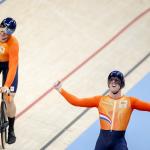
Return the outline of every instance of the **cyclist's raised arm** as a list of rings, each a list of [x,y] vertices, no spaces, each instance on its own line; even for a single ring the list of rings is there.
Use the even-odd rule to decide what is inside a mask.
[[[131,99],[131,105],[132,109],[135,109],[145,111],[150,111],[150,103],[149,102],[145,102],[134,97],[130,97]]]
[[[60,82],[55,85],[55,89],[60,92],[60,93],[67,101],[73,105],[83,107],[98,107],[101,96],[96,96],[88,98],[79,98],[71,94],[62,88],[61,89],[61,84]]]

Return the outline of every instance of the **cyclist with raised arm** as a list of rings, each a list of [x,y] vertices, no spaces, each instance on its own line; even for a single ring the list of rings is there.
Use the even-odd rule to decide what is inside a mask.
[[[8,135],[8,139],[7,143],[9,144],[13,144],[16,140],[16,137],[14,131],[14,126],[16,111],[16,107],[14,101],[14,97],[17,90],[18,78],[18,59],[19,47],[17,39],[12,35],[14,32],[16,28],[16,22],[13,18],[7,17],[0,23],[0,73],[2,73],[2,88],[0,89],[2,93],[6,93],[10,90],[9,89],[14,93],[6,96],[7,112],[9,123]]]
[[[70,103],[73,105],[83,107],[95,107],[98,109],[99,113],[100,127],[101,127],[99,136],[96,143],[95,150],[128,150],[127,145],[125,138],[125,132],[129,122],[131,114],[134,109],[145,111],[150,111],[150,103],[142,101],[134,97],[130,97],[122,95],[121,91],[124,86],[125,86],[125,82],[123,74],[119,71],[113,71],[108,75],[108,80],[109,94],[105,96],[96,96],[88,98],[79,98],[71,94],[65,90],[61,87],[61,82],[57,82],[54,86],[57,91]]]

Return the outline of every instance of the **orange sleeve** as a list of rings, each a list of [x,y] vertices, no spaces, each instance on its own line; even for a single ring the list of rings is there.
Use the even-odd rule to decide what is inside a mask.
[[[134,97],[130,97],[131,101],[131,105],[132,109],[135,109],[145,111],[150,111],[150,103],[142,101]]]
[[[79,98],[69,93],[63,89],[61,89],[61,92],[60,92],[63,97],[70,103],[73,105],[83,107],[98,107],[101,96],[97,96],[89,98]]]
[[[18,42],[16,41],[9,44],[11,44],[11,45],[9,49],[9,68],[5,84],[3,85],[9,87],[10,87],[13,81],[14,80],[18,65],[18,53],[19,49]]]

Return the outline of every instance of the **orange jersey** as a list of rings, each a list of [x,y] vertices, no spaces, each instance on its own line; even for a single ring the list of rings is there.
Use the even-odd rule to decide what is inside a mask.
[[[12,35],[8,41],[3,43],[4,42],[0,42],[0,62],[9,62],[9,69],[6,81],[4,85],[5,86],[10,87],[10,86],[12,83],[14,79],[18,65],[18,57],[19,47],[18,42],[14,36],[13,37]]]
[[[101,129],[108,130],[114,130],[121,131],[126,130],[131,115],[133,110],[134,109],[146,111],[150,111],[150,103],[145,102],[133,97],[122,96],[122,97],[118,99],[114,99],[109,96],[97,96],[89,98],[77,98],[76,96],[72,95],[63,89],[61,89],[61,92],[60,92],[65,99],[70,103],[73,105],[83,107],[97,107],[97,108],[99,112],[100,123]]]

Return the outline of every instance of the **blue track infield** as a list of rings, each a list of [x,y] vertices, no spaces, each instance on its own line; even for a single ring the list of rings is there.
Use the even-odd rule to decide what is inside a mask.
[[[134,112],[133,112],[129,123],[128,128],[126,132],[126,138],[128,145],[129,150],[150,150],[150,113],[148,112],[134,110]],[[99,134],[99,120],[96,120],[95,122],[72,143],[68,146],[67,150],[94,150],[95,144]],[[144,101],[149,101],[150,103],[150,73],[148,73],[141,81],[136,84],[133,88],[128,91],[127,95],[136,97]]]

